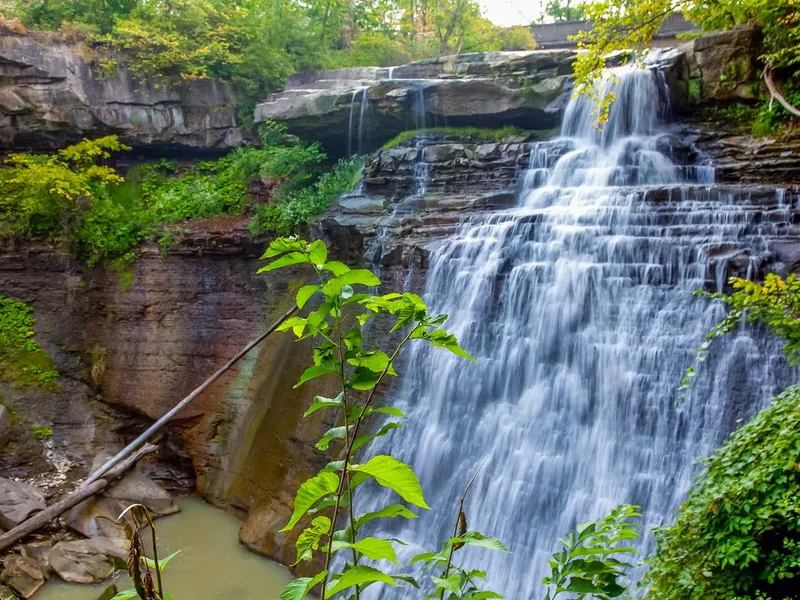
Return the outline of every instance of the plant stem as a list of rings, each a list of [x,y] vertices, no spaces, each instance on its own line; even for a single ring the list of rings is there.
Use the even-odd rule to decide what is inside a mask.
[[[478,468],[466,486],[460,499],[458,511],[454,526],[453,537],[458,537],[459,517],[464,513],[464,503],[471,486],[488,459],[488,455]],[[451,567],[453,554],[455,550],[455,546],[451,541],[446,566],[442,578],[445,579],[448,577],[450,568]],[[443,600],[445,591],[443,587],[440,593],[440,600]]]
[[[329,570],[332,554],[332,536],[334,532],[344,490],[345,481],[349,481],[348,467],[352,454],[353,445],[361,425],[366,415],[366,411],[374,398],[376,391],[402,347],[410,340],[412,335],[420,325],[415,325],[398,345],[371,391],[354,424],[353,436],[348,438],[346,430],[347,446],[335,502],[334,513],[329,534],[328,548],[326,553],[325,574],[322,584],[321,598],[325,599],[325,592],[329,576]]]

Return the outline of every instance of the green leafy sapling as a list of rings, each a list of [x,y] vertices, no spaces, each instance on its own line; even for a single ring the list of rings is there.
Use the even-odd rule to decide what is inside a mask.
[[[547,592],[544,600],[554,600],[563,594],[572,594],[571,598],[579,600],[590,598],[605,600],[621,596],[627,590],[617,580],[624,575],[623,569],[633,567],[630,563],[620,561],[616,556],[636,553],[635,549],[623,544],[636,539],[639,534],[630,520],[642,516],[637,511],[639,506],[621,505],[612,510],[608,516],[597,521],[580,524],[564,538],[558,540],[564,548],[553,555],[550,561],[551,574],[542,581],[547,587]]]
[[[784,342],[784,353],[792,366],[800,365],[800,281],[795,274],[789,275],[785,280],[776,274],[769,273],[762,284],[739,277],[730,277],[729,284],[735,290],[731,293],[709,293],[701,290],[697,294],[723,302],[728,310],[727,314],[705,335],[706,339],[697,350],[696,362],[701,363],[706,360],[713,342],[730,333],[741,323],[761,323],[766,325],[771,333]],[[689,366],[678,390],[684,392],[689,389],[697,373],[695,366]]]
[[[321,553],[325,567],[313,577],[302,577],[290,583],[281,594],[281,600],[301,600],[318,587],[320,598],[327,599],[339,595],[358,600],[363,589],[375,583],[397,586],[406,583],[417,586],[417,582],[409,575],[387,572],[369,560],[398,564],[395,540],[365,536],[360,532],[366,524],[378,519],[417,517],[407,505],[429,510],[419,482],[411,467],[388,454],[377,455],[362,463],[358,461],[359,453],[374,439],[402,426],[403,413],[394,406],[375,406],[376,392],[387,376],[398,376],[394,362],[401,351],[411,340],[421,340],[474,361],[461,347],[454,336],[442,328],[448,316],[431,314],[420,297],[413,293],[374,295],[368,289],[380,285],[380,280],[369,270],[351,268],[339,261],[329,260],[326,246],[319,240],[310,243],[292,236],[274,240],[261,258],[271,261],[258,272],[305,265],[313,273],[313,282],[301,287],[296,294],[297,307],[302,310],[318,295],[319,303],[305,316],[295,316],[286,320],[279,329],[285,331],[291,330],[298,340],[313,339],[318,343],[313,352],[313,364],[304,371],[295,387],[321,377],[329,377],[337,382],[338,394],[332,398],[316,397],[304,415],[309,416],[321,410],[336,411],[341,424],[326,432],[316,446],[322,452],[334,448],[339,457],[302,484],[297,492],[292,516],[282,531],[292,531],[303,519],[311,520],[296,539],[297,561],[309,561]],[[356,503],[356,491],[363,484],[377,485],[393,491],[406,504],[394,503],[373,512],[359,514]],[[399,340],[388,350],[366,347],[361,330],[367,320],[381,314],[393,320],[391,331]],[[364,422],[376,415],[393,418],[371,434]],[[344,561],[334,560],[336,553],[343,553]],[[473,543],[472,538],[466,536],[462,543]]]
[[[442,551],[436,553],[430,552],[417,555],[412,560],[412,564],[419,562],[424,564],[424,572],[431,572],[440,569],[440,575],[431,575],[431,581],[434,587],[433,593],[426,596],[427,600],[455,600],[459,599],[480,600],[504,597],[496,592],[481,589],[479,580],[486,579],[486,572],[478,569],[465,569],[453,563],[454,553],[467,545],[506,552],[506,548],[498,539],[485,536],[475,531],[468,531],[467,519],[464,510],[464,504],[469,491],[475,479],[483,466],[482,464],[468,483],[460,499],[458,511],[452,536],[443,543]]]

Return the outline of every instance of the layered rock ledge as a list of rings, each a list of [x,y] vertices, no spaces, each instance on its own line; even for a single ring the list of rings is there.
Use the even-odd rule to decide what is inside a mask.
[[[0,37],[0,150],[47,149],[61,148],[84,138],[115,134],[132,146],[160,149],[229,150],[242,143],[244,135],[237,120],[237,100],[227,83],[211,80],[186,81],[176,86],[167,86],[153,79],[137,77],[126,68],[124,58],[114,57],[117,67],[114,73],[106,73],[97,66],[97,50],[54,34],[19,34],[4,32]]]

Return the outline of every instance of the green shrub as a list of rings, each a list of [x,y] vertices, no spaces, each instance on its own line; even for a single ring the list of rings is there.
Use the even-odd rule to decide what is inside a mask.
[[[48,426],[37,426],[33,428],[33,434],[36,439],[44,441],[52,437],[53,433],[52,427]]]
[[[331,170],[323,175],[312,185],[302,188],[279,193],[279,199],[274,203],[255,207],[253,220],[251,220],[250,229],[254,235],[270,231],[282,233],[290,232],[307,223],[330,207],[337,197],[353,189],[357,183],[363,166],[363,160],[358,158],[340,160]]]
[[[758,597],[776,600],[792,597],[799,587],[796,578],[800,577],[800,435],[800,387],[790,387],[774,399],[773,404],[736,432],[705,464],[705,472],[694,485],[687,500],[681,507],[676,525],[657,529],[658,550],[649,561],[650,569],[647,579],[650,589],[648,598],[655,600],[729,600]]]
[[[219,159],[203,162],[194,167],[182,170],[176,162],[163,159],[133,168],[125,181],[113,168],[96,163],[109,158],[111,151],[128,149],[111,136],[92,141],[86,140],[52,155],[14,154],[7,159],[7,168],[0,170],[0,233],[38,237],[43,236],[68,246],[74,255],[92,266],[106,260],[113,266],[124,263],[120,271],[123,288],[130,285],[132,249],[148,239],[157,239],[163,254],[179,232],[176,223],[225,215],[243,215],[253,180],[261,179],[272,183],[275,204],[258,208],[255,229],[287,232],[307,222],[330,205],[336,195],[352,189],[360,169],[359,161],[347,161],[325,174],[324,164],[326,157],[319,145],[288,141],[281,127],[267,126],[264,130],[265,145],[261,148],[244,146]]]
[[[37,385],[41,387],[52,389],[57,387],[58,372],[54,368],[52,359],[34,339],[36,321],[32,315],[33,307],[25,303],[0,295],[0,377],[13,382],[19,386]]]

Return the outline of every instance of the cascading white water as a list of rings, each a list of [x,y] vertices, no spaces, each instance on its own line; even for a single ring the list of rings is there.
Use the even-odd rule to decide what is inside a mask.
[[[365,86],[353,91],[351,96],[350,109],[348,124],[348,155],[358,154],[362,154],[362,150],[363,144],[369,125],[366,121],[369,117],[370,102],[368,93],[369,87]],[[356,107],[358,104],[358,121],[356,124]],[[356,99],[360,96],[357,104]]]
[[[784,368],[783,360],[743,333],[719,345],[686,399],[679,403],[675,389],[704,334],[722,314],[721,308],[691,294],[700,287],[720,287],[727,277],[727,258],[740,248],[760,249],[788,223],[789,212],[778,207],[767,217],[767,204],[779,205],[774,194],[763,200],[763,190],[714,186],[710,170],[674,163],[662,122],[668,96],[658,69],[621,68],[601,84],[605,93],[616,88],[617,99],[602,133],[593,127],[592,103],[585,98],[573,99],[567,107],[559,139],[535,144],[516,208],[468,220],[431,255],[424,297],[434,312],[449,313],[448,327],[479,362],[475,366],[442,350],[416,345],[406,353],[403,379],[392,401],[409,414],[408,427],[379,440],[388,450],[416,468],[433,512],[400,524],[390,534],[413,544],[401,550],[407,559],[416,552],[437,550],[452,531],[458,496],[484,457],[490,458],[466,502],[469,527],[504,540],[513,554],[464,549],[457,558],[489,572],[488,586],[512,600],[542,598],[548,556],[559,547],[557,540],[578,522],[598,518],[620,502],[640,505],[645,516],[641,549],[653,549],[652,527],[669,521],[689,488],[694,458],[715,448],[740,419],[752,415],[775,393]],[[384,587],[380,598],[402,598],[405,593]]]

